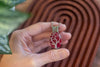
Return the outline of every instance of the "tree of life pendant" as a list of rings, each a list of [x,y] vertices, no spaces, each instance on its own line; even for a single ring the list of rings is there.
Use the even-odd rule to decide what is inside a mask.
[[[56,49],[61,47],[61,37],[59,32],[60,22],[58,26],[54,26],[53,23],[53,21],[51,24],[52,28],[52,32],[50,38],[50,44],[52,48]]]

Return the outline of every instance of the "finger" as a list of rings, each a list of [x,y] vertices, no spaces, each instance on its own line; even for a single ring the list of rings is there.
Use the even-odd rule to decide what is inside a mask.
[[[34,50],[31,51],[36,52],[42,51],[41,50],[46,48],[49,47],[50,47],[50,43],[49,40],[41,40],[43,41],[38,41],[39,43],[34,46]],[[64,45],[68,43],[68,40],[64,41],[63,40],[61,44]]]
[[[42,45],[46,42],[50,42],[44,39],[36,42],[30,43],[29,42],[28,46],[30,49],[32,53],[38,52],[36,51],[40,48],[36,48],[39,47],[41,45]],[[44,44],[44,46],[45,46],[45,45]]]
[[[39,35],[36,36],[32,39],[36,41],[34,43],[35,45],[33,46],[37,47],[40,46],[38,47],[43,46],[45,45],[40,45],[43,43],[51,41],[50,40],[50,34],[52,33],[47,33],[47,35],[46,33],[44,37],[44,34],[42,35],[43,34]],[[59,33],[61,34],[61,38],[62,42],[60,43],[63,45],[67,44],[69,39],[71,38],[71,34],[70,33],[62,32],[63,33]],[[49,35],[48,36],[48,34],[49,34]],[[42,48],[41,47],[41,49],[42,49]]]
[[[64,45],[68,43],[68,40],[64,41],[60,44]]]
[[[44,39],[50,39],[51,32],[45,32],[47,33],[43,33],[33,37],[33,41],[38,41]],[[62,32],[60,33],[62,41],[69,40],[71,38],[71,34],[70,33]]]
[[[46,48],[50,46],[50,43],[49,42],[45,42],[40,45],[36,47],[35,46],[34,52],[38,52],[41,51],[41,50]]]
[[[68,52],[70,51],[64,48],[60,48],[62,49],[58,49],[54,50],[56,49],[52,50],[51,50],[47,52],[39,54],[39,59],[38,57],[36,61],[37,65],[39,63],[41,63],[41,66],[48,63],[58,61],[64,59],[68,57],[70,53]]]
[[[34,46],[37,47],[41,45],[42,43],[49,42],[49,39],[44,39],[34,42]]]
[[[60,35],[61,35],[62,42],[63,41],[65,41],[71,39],[71,33],[62,32]]]
[[[23,30],[23,31],[28,33],[28,34],[32,36],[35,35],[36,35],[45,31],[51,28],[51,22],[42,22],[35,24],[28,27],[24,29]],[[63,24],[60,24],[60,32],[61,30],[65,30],[66,28],[67,27]],[[57,22],[53,22],[53,25],[57,26],[58,25],[59,25]]]
[[[34,42],[45,39],[49,39],[51,34],[50,32],[45,32],[43,33],[42,33],[33,37],[32,39]]]
[[[49,41],[47,42],[42,42],[42,43],[37,45],[36,47],[35,45],[33,52],[39,52],[43,49],[48,48],[46,47],[50,47],[50,42]],[[64,45],[68,43],[68,40],[64,41],[60,44]]]

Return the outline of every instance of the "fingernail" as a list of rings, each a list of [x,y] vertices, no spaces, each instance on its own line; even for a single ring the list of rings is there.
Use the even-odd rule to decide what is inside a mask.
[[[69,57],[70,53],[68,49],[66,49],[66,50],[68,54]]]
[[[71,33],[67,33],[69,39],[71,39],[72,36]]]

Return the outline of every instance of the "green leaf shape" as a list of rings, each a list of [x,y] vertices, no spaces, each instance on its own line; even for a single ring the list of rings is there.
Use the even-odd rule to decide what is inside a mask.
[[[6,4],[3,8],[1,5],[3,4],[4,6],[3,2],[2,4],[0,4],[1,7],[0,8],[0,54],[11,54],[11,51],[9,45],[8,41],[9,43],[8,36],[8,35],[20,25],[29,17],[29,14],[24,13],[17,11],[13,11],[7,8],[5,8],[6,6]]]
[[[0,7],[7,7],[9,6],[2,1],[0,1]]]
[[[1,1],[10,6],[14,6],[27,0],[0,0]]]
[[[20,13],[22,12],[8,10],[4,8],[0,8],[2,9],[0,12],[0,35],[6,34],[7,36],[10,32],[11,34],[11,30],[12,31],[19,26],[19,23],[20,25],[23,21],[24,23],[24,19],[25,20],[30,16],[24,13]]]
[[[9,44],[8,37],[9,36],[3,35],[1,36],[0,37],[0,54],[12,54],[11,50],[10,50],[9,46],[8,42]]]

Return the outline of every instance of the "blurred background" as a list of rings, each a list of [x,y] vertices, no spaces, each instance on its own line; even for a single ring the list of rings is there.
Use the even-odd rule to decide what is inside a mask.
[[[16,6],[16,9],[21,11],[24,12],[28,9],[28,7],[31,3],[33,0],[26,0],[25,2]],[[100,46],[99,46],[96,56],[93,63],[92,67],[100,67]],[[95,0],[95,1],[97,4],[98,6],[100,11],[100,0]],[[3,55],[0,55],[0,59],[2,56]]]

